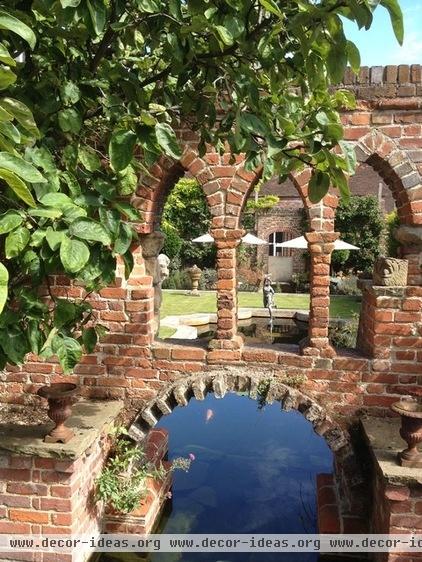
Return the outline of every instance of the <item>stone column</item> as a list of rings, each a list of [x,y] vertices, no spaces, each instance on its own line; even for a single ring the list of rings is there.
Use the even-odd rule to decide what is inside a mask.
[[[222,359],[233,360],[240,359],[240,350],[243,344],[243,338],[237,334],[237,293],[236,250],[245,231],[238,229],[229,230],[223,229],[214,229],[210,232],[214,238],[217,249],[216,267],[217,271],[217,328],[215,337],[210,343],[210,351],[207,357],[211,360],[215,359],[218,360]]]
[[[330,274],[331,254],[334,248],[334,243],[340,234],[333,232],[311,232],[304,234],[307,240],[310,253],[310,301],[309,324],[308,340],[302,351],[304,355],[311,355],[323,357],[332,357],[336,355],[328,340],[329,327],[330,285]]]
[[[165,237],[163,233],[156,231],[149,234],[140,235],[140,239],[142,250],[142,255],[144,260],[146,275],[151,276],[153,281],[154,295],[154,330],[155,336],[158,332],[159,328],[160,310],[162,298],[160,268],[159,269],[158,257],[165,241]]]
[[[412,226],[402,225],[396,230],[395,235],[396,239],[400,242],[401,246],[400,251],[400,256],[408,261],[409,266],[408,273],[408,285],[417,286],[422,285],[422,226]]]

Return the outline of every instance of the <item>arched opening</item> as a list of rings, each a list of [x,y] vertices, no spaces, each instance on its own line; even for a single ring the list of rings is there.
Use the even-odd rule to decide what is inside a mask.
[[[154,320],[152,337],[163,338],[174,337],[179,323],[173,317],[181,317],[185,313],[201,311],[204,306],[211,306],[215,311],[215,295],[205,303],[187,292],[192,288],[192,281],[189,274],[189,269],[194,266],[210,270],[215,261],[215,248],[211,245],[194,244],[191,240],[209,230],[212,218],[210,207],[211,203],[205,192],[204,185],[210,177],[205,163],[191,149],[187,149],[179,163],[163,159],[154,168],[155,177],[145,177],[142,184],[138,189],[134,203],[140,210],[145,220],[142,226],[141,245],[147,275],[152,276],[154,292]]]
[[[191,473],[175,475],[173,494],[173,509],[162,523],[161,531],[174,533],[183,532],[257,533],[262,532],[308,533],[317,531],[316,486],[317,479],[322,473],[325,487],[329,475],[338,470],[338,476],[334,480],[341,483],[341,496],[346,514],[353,493],[350,475],[359,480],[356,462],[348,433],[333,422],[316,402],[296,389],[265,375],[247,375],[239,369],[239,374],[219,372],[189,377],[168,386],[143,408],[130,429],[131,437],[142,441],[150,427],[163,427],[169,431],[170,456],[186,456],[191,453],[195,458]],[[253,517],[257,512],[262,514],[259,518]]]
[[[195,459],[187,473],[177,472],[173,474],[172,497],[160,526],[160,531],[166,533],[184,532],[195,533],[317,533],[317,475],[333,473],[333,455],[324,439],[314,432],[311,423],[295,410],[281,410],[278,403],[266,404],[262,394],[256,400],[230,392],[221,401],[210,393],[203,401],[191,400],[186,408],[176,409],[171,415],[161,419],[157,426],[169,432],[169,459],[193,455]],[[230,554],[230,560],[252,561],[257,556],[252,553]],[[258,559],[269,562],[283,559],[280,553],[260,554]],[[308,556],[302,560],[317,560]],[[292,555],[286,555],[285,560],[290,560]]]

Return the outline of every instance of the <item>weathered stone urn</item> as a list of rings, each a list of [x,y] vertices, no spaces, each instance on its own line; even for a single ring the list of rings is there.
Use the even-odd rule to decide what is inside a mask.
[[[194,266],[187,270],[191,280],[192,286],[192,290],[190,291],[190,295],[199,296],[200,296],[199,289],[198,291],[199,281],[200,279],[202,274],[202,270],[195,264]]]
[[[417,447],[422,441],[422,405],[416,400],[408,398],[399,401],[392,404],[391,409],[401,415],[401,422],[400,435],[408,445],[408,448],[399,453],[397,458],[398,462],[401,466],[412,468],[422,468],[422,453],[419,452]]]
[[[74,435],[73,431],[64,425],[67,419],[70,417],[72,408],[71,407],[78,389],[76,384],[68,383],[54,383],[50,385],[41,387],[36,394],[47,399],[49,408],[47,413],[49,417],[56,425],[51,432],[45,436],[44,441],[47,443],[67,443]]]

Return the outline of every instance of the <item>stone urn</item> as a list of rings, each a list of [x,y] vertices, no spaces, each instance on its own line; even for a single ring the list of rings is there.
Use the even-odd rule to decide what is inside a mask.
[[[391,409],[401,415],[401,422],[400,435],[409,447],[398,454],[397,461],[402,466],[412,468],[422,468],[422,455],[417,448],[418,444],[422,442],[422,404],[414,399],[406,398],[392,404]]]
[[[74,435],[73,431],[64,425],[66,421],[71,415],[72,404],[75,400],[75,395],[78,389],[76,384],[68,383],[54,383],[50,385],[41,387],[36,394],[47,399],[49,408],[47,413],[49,417],[55,424],[54,429],[44,438],[44,442],[49,443],[67,443]]]
[[[198,291],[199,281],[200,279],[202,274],[202,270],[195,264],[194,266],[187,270],[191,280],[192,285],[192,289],[189,294],[195,296],[200,296],[199,289]]]

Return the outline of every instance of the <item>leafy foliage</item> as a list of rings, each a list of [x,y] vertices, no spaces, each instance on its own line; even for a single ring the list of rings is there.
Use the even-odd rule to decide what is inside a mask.
[[[275,195],[267,195],[256,198],[251,196],[246,203],[246,206],[243,214],[242,221],[242,225],[245,230],[254,230],[256,225],[256,214],[261,211],[262,212],[268,211],[277,205],[280,199]]]
[[[346,241],[359,247],[359,251],[350,251],[348,255],[342,254],[345,259],[342,263],[335,262],[336,267],[341,267],[345,270],[351,269],[355,271],[360,271],[367,272],[372,271],[374,262],[381,252],[384,227],[384,222],[377,199],[372,196],[352,196],[349,203],[341,201],[336,211],[335,224],[335,230],[339,232],[341,237]],[[333,252],[333,256],[340,253],[341,252]]]
[[[207,141],[223,152],[227,142],[233,154],[245,151],[248,167],[264,166],[264,176],[285,175],[308,164],[314,170],[310,197],[314,200],[323,195],[330,180],[347,197],[346,173],[353,171],[354,153],[342,139],[342,130],[337,112],[341,106],[353,107],[353,99],[347,91],[328,92],[327,85],[340,79],[348,61],[356,70],[360,60],[356,48],[344,35],[341,15],[357,23],[358,27],[370,27],[376,7],[381,4],[389,11],[397,38],[402,41],[402,16],[396,0],[286,0],[227,0],[213,4],[206,0],[29,0],[0,1],[0,260],[0,305],[4,307],[0,319],[0,365],[22,362],[29,351],[49,356],[57,352],[63,369],[69,371],[85,349],[91,348],[95,338],[89,323],[91,311],[87,303],[68,298],[65,305],[51,295],[50,305],[27,287],[48,286],[48,276],[66,274],[92,292],[114,281],[116,258],[120,254],[129,273],[133,262],[129,248],[135,234],[126,222],[139,220],[138,213],[120,197],[132,194],[139,178],[163,152],[177,159],[181,152],[172,125],[183,120],[199,133],[201,154]],[[344,157],[329,152],[339,143]]]
[[[395,210],[385,216],[386,235],[387,249],[387,255],[391,257],[398,257],[398,249],[400,245],[396,239],[394,235],[395,230],[400,226],[400,220],[396,210]]]
[[[210,244],[191,243],[192,239],[207,232],[210,227],[211,217],[203,191],[201,187],[196,180],[188,178],[182,178],[174,187],[168,197],[164,207],[162,219],[162,229],[166,236],[166,240],[163,251],[172,261],[176,258],[177,262],[183,267],[195,264],[201,267],[213,266],[215,261],[215,246]]]
[[[107,462],[96,482],[96,496],[98,500],[102,500],[109,506],[120,513],[129,513],[138,507],[147,494],[147,479],[164,479],[167,470],[160,464],[156,465],[147,459],[145,453],[141,447],[133,443],[128,437],[125,428],[117,427],[112,434],[115,439],[113,449]],[[192,460],[184,458],[176,458],[172,463],[170,470],[181,469],[188,471]]]

